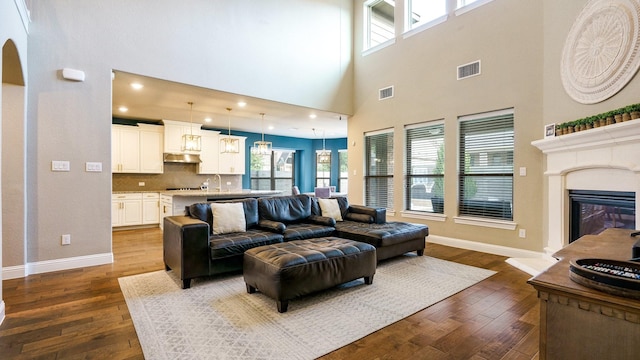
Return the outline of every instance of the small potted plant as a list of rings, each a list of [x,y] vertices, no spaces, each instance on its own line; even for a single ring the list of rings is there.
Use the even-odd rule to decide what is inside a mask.
[[[640,104],[634,104],[627,107],[629,108],[630,118],[631,120],[635,119],[640,118]]]
[[[620,108],[613,111],[614,115],[615,123],[619,123],[623,122],[623,118],[624,108]]]

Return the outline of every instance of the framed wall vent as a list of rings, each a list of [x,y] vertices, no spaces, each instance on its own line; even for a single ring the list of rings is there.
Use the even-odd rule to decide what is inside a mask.
[[[379,100],[383,100],[391,98],[394,96],[394,87],[392,86],[390,86],[385,88],[379,89]]]
[[[481,74],[481,62],[482,61],[478,60],[473,62],[457,66],[457,80],[460,80],[479,75]]]

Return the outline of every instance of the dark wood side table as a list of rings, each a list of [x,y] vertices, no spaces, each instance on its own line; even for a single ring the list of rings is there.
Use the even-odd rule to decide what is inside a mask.
[[[569,272],[570,261],[583,258],[598,258],[628,261],[632,254],[632,246],[637,240],[629,236],[633,230],[608,229],[598,235],[585,235],[552,255],[560,261],[528,281],[538,292],[540,303],[540,359],[640,359],[640,300],[617,296],[583,286],[571,280]]]

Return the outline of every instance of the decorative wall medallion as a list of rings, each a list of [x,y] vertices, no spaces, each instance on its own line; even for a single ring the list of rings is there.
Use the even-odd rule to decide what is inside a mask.
[[[639,48],[640,44],[640,0],[590,0],[574,22],[564,46],[561,62],[561,74],[562,82],[567,93],[575,100],[584,104],[592,104],[608,99],[622,89],[631,79],[635,74],[640,66]]]

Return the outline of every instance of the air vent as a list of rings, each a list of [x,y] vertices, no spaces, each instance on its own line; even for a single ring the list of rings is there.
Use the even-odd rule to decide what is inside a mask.
[[[470,63],[458,66],[457,69],[457,79],[459,80],[478,75],[480,74],[480,60],[477,60],[477,61]]]
[[[379,100],[383,100],[385,99],[392,98],[394,95],[394,87],[392,86],[390,86],[385,88],[379,89]]]

